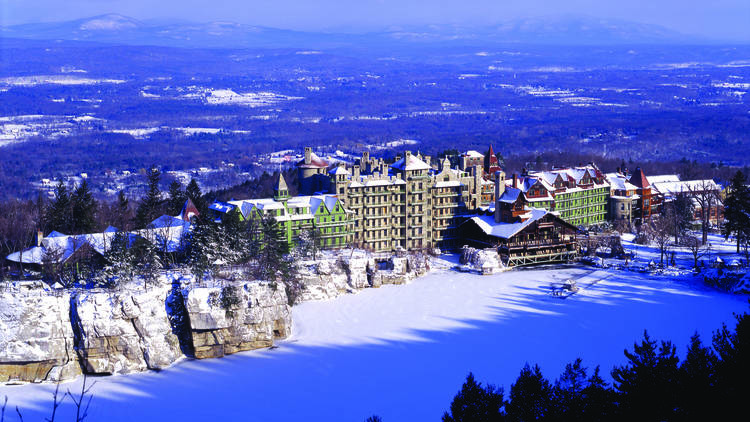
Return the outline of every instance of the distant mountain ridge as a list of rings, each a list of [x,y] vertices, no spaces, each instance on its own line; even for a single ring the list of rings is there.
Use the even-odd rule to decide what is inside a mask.
[[[403,45],[445,44],[450,45],[485,45],[522,43],[533,44],[574,45],[669,44],[704,43],[708,41],[654,25],[614,20],[585,18],[521,19],[488,26],[452,25],[448,24],[398,27],[367,33],[306,32],[227,22],[191,23],[158,23],[154,21],[142,21],[118,14],[107,14],[72,21],[15,25],[0,28],[0,36],[10,38],[90,41],[113,44],[213,48],[327,48],[398,44]]]

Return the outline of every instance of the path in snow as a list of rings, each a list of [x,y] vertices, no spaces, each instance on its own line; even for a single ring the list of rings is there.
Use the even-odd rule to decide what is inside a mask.
[[[294,308],[294,335],[274,349],[242,353],[215,360],[185,361],[161,372],[98,378],[90,416],[91,421],[125,421],[157,419],[279,421],[301,420],[360,421],[375,413],[388,422],[438,420],[470,370],[482,381],[503,385],[507,391],[525,363],[539,363],[544,374],[552,380],[562,372],[565,364],[580,356],[589,367],[599,363],[607,376],[613,365],[624,363],[623,350],[640,339],[646,327],[653,338],[674,340],[683,357],[690,336],[697,330],[706,342],[723,321],[733,326],[733,312],[747,311],[747,298],[712,291],[695,282],[648,277],[637,273],[627,274],[570,267],[563,269],[518,270],[486,277],[438,270],[405,286],[386,286],[323,302],[308,302]],[[9,395],[9,409],[18,404],[24,410],[26,422],[46,417],[53,385],[0,386],[0,396]],[[579,277],[584,290],[564,300],[549,295],[550,283]],[[78,387],[80,381],[63,385],[63,389]]]

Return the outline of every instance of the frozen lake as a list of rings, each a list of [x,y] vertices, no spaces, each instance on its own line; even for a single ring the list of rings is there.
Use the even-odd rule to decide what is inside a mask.
[[[525,363],[538,363],[549,380],[558,377],[566,364],[581,356],[588,367],[600,364],[607,379],[613,365],[624,363],[623,350],[641,339],[645,328],[654,339],[671,339],[683,358],[689,338],[696,330],[710,344],[711,333],[724,322],[733,327],[733,313],[747,311],[747,297],[724,294],[709,289],[692,279],[650,278],[642,274],[572,267],[514,271],[488,276],[457,273],[439,269],[404,286],[385,286],[323,302],[308,302],[294,308],[294,335],[274,349],[246,352],[215,360],[183,361],[162,372],[97,378],[89,421],[127,421],[157,419],[204,420],[291,421],[306,419],[360,421],[375,413],[387,421],[439,420],[470,370],[480,381],[504,386],[507,391]],[[0,397],[9,396],[8,411],[18,404],[28,422],[48,417],[53,385],[0,386]],[[549,284],[571,278],[577,278],[582,291],[564,300],[549,295]],[[79,381],[61,385],[63,390],[79,387]],[[15,420],[15,412],[6,411],[7,420]],[[71,410],[66,404],[60,411],[67,413]]]

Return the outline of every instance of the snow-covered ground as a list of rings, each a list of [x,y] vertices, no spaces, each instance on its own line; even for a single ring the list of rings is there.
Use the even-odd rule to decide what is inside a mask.
[[[160,372],[96,379],[90,421],[124,421],[157,419],[290,421],[303,420],[359,421],[375,413],[387,421],[438,420],[470,370],[481,380],[509,387],[525,363],[539,363],[546,376],[556,378],[567,363],[580,356],[589,367],[600,363],[606,377],[613,365],[624,363],[623,350],[639,340],[646,328],[655,339],[673,339],[683,357],[689,337],[697,331],[706,342],[723,321],[733,326],[733,313],[747,310],[747,297],[721,293],[707,288],[690,276],[678,278],[654,277],[635,272],[569,267],[509,271],[488,277],[447,271],[451,263],[445,262],[428,275],[403,286],[386,286],[327,301],[305,303],[293,309],[294,334],[276,348],[243,353],[215,360],[185,361]],[[24,410],[25,420],[39,420],[47,414],[53,385],[0,386],[0,396],[9,395],[9,409],[17,405]],[[563,281],[574,277],[582,290],[566,300],[549,295],[550,283]],[[63,389],[79,387],[78,382],[63,385]]]

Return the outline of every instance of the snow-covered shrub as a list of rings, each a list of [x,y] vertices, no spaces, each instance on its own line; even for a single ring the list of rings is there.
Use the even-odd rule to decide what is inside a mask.
[[[703,278],[705,283],[711,286],[715,287],[724,291],[733,292],[738,289],[742,290],[743,281],[748,279],[748,275],[746,272],[738,271],[731,271],[721,268],[711,268],[703,271]]]
[[[466,246],[463,246],[459,260],[462,265],[466,265],[482,274],[491,274],[498,271],[504,267],[500,262],[497,252],[493,249],[487,249],[481,250]]]

